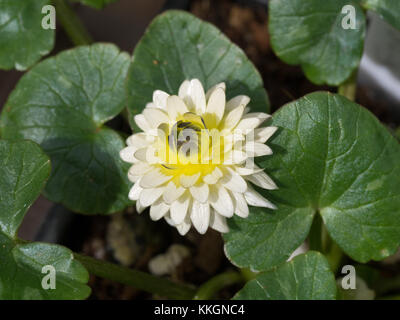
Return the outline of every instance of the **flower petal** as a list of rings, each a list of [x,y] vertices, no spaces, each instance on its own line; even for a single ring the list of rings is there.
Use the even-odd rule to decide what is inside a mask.
[[[201,83],[198,79],[194,79],[187,83],[186,81],[182,84],[179,90],[179,97],[184,100],[185,104],[186,104],[190,111],[195,111],[198,115],[202,115],[206,109],[206,100],[204,91],[203,87]]]
[[[189,188],[195,184],[199,178],[200,177],[200,173],[197,173],[193,175],[186,175],[182,174],[180,177],[180,181],[181,185],[185,188]]]
[[[161,169],[156,169],[148,172],[143,176],[140,182],[140,186],[143,188],[152,188],[157,187],[163,184],[171,179],[172,177],[164,174],[159,170]]]
[[[199,183],[190,187],[190,193],[192,194],[193,198],[197,200],[198,201],[203,203],[207,201],[209,196],[209,189],[208,184],[204,183]]]
[[[190,230],[191,226],[191,222],[189,217],[187,217],[183,222],[178,225],[176,225],[176,227],[181,236],[183,236]]]
[[[169,94],[161,90],[155,90],[153,94],[153,102],[156,107],[160,108],[165,110],[166,106],[167,99],[169,96]]]
[[[148,172],[149,171],[154,167],[145,162],[144,162],[141,161],[136,163],[131,166],[128,172],[128,177],[129,175],[136,176],[141,176]]]
[[[159,199],[163,192],[165,188],[166,187],[158,187],[160,188],[155,188],[143,189],[140,194],[139,201],[142,206],[147,207],[151,205],[157,200]]]
[[[225,130],[231,130],[235,128],[235,127],[239,122],[243,115],[244,109],[245,108],[244,105],[241,105],[236,108],[232,110],[227,114],[222,123],[220,127]]]
[[[195,200],[194,201],[191,210],[191,212],[190,217],[193,224],[193,225],[200,234],[204,234],[207,230],[209,225],[210,217],[210,210],[209,203],[201,203]]]
[[[137,148],[132,146],[128,146],[120,151],[120,158],[124,161],[130,163],[134,163],[138,161],[134,155],[137,149]]]
[[[222,83],[219,83],[215,85],[208,90],[206,94],[206,100],[208,101],[210,97],[214,91],[220,88],[221,89],[225,91],[226,90],[226,86],[224,82],[220,82]]]
[[[249,214],[249,210],[246,199],[242,193],[232,192],[234,201],[234,207],[235,207],[234,211],[236,215],[243,218],[247,218]]]
[[[143,212],[144,211],[146,207],[142,206],[139,201],[136,201],[136,210],[139,214]]]
[[[213,210],[212,210],[210,214],[210,227],[213,229],[222,233],[226,233],[229,232],[229,228],[227,224],[226,218],[220,215]]]
[[[226,105],[226,110],[229,111],[230,111],[242,105],[245,107],[250,102],[250,98],[247,96],[243,95],[239,95],[229,100]]]
[[[169,119],[167,114],[163,110],[154,108],[145,108],[143,111],[143,115],[144,115],[150,127],[150,128],[154,129],[158,128],[159,125],[163,123],[169,123]]]
[[[267,155],[271,155],[273,153],[271,148],[268,146],[266,144],[252,141],[249,141],[245,146],[245,150],[248,156],[251,157],[255,157]]]
[[[222,118],[224,114],[225,110],[225,102],[226,104],[225,95],[225,91],[221,88],[217,88],[219,89],[214,90],[209,99],[207,105],[206,113],[210,114],[215,116],[215,125],[218,125]]]
[[[244,196],[248,204],[252,206],[263,207],[264,207],[272,209],[276,209],[276,206],[262,196],[249,186],[247,190],[244,194]]]
[[[271,190],[273,190],[278,189],[278,188],[274,181],[263,171],[247,176],[244,178],[256,185],[264,189]]]
[[[160,198],[152,204],[150,208],[150,218],[154,221],[156,221],[160,219],[165,216],[165,215],[169,210],[170,209],[168,205],[163,202],[161,198]]]
[[[171,204],[170,213],[171,218],[174,222],[175,224],[179,224],[183,222],[187,214],[190,202],[190,197],[188,193],[187,193],[181,197],[177,200],[175,201]]]
[[[171,96],[169,96],[166,102],[167,109],[168,115],[171,120],[176,120],[177,117],[186,113],[189,111],[186,105],[183,100],[179,97],[175,95]]]
[[[265,120],[271,117],[271,116],[265,113],[257,112],[259,113],[249,113],[244,115],[238,124],[235,129],[243,131],[245,133],[257,127],[262,124]]]
[[[128,197],[130,200],[137,201],[139,198],[140,194],[143,189],[144,188],[140,187],[140,178],[132,187],[129,192]]]
[[[270,126],[268,127],[256,128],[254,131],[254,141],[262,143],[264,143],[277,131],[278,127]]]
[[[170,204],[177,199],[184,193],[186,189],[181,186],[177,187],[173,181],[170,181],[167,186],[163,194],[163,197],[164,201],[168,204]]]
[[[141,133],[134,134],[129,137],[126,141],[126,143],[128,146],[132,146],[138,148],[136,149],[142,148],[147,146],[151,143],[154,142],[154,138],[149,136],[145,133],[143,132],[139,132]]]
[[[216,184],[220,178],[221,178],[223,174],[221,170],[217,167],[215,167],[215,168],[211,173],[204,176],[203,179],[204,182],[211,185],[214,184]]]
[[[225,175],[221,178],[220,182],[223,185],[229,190],[242,193],[246,191],[247,187],[247,184],[245,180],[237,173],[231,169],[230,168],[226,168],[223,173]]]
[[[144,115],[142,114],[137,114],[139,115],[135,115],[134,120],[138,127],[144,132],[149,131],[151,128]]]
[[[221,185],[216,185],[218,186],[211,186],[210,190],[210,194],[209,201],[211,205],[215,210],[217,212],[221,215],[225,216],[226,217],[232,217],[234,213],[234,208],[232,200],[227,190]]]

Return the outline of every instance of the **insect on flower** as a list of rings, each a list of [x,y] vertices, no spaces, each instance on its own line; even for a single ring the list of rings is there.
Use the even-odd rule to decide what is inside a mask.
[[[127,147],[122,150],[120,155],[123,160],[132,164],[127,176],[134,184],[129,193],[129,198],[136,201],[137,212],[142,212],[146,207],[150,207],[150,215],[153,220],[164,218],[171,225],[176,227],[181,235],[187,234],[192,224],[201,235],[210,227],[220,232],[228,232],[226,219],[235,215],[245,218],[249,215],[248,205],[274,209],[276,207],[252,188],[251,183],[259,187],[270,190],[278,188],[270,177],[254,163],[253,157],[271,155],[272,151],[265,143],[274,133],[277,128],[272,126],[260,127],[263,122],[271,116],[265,113],[250,113],[246,105],[250,102],[250,98],[244,95],[238,96],[226,102],[225,83],[217,84],[205,93],[200,80],[185,80],[180,87],[178,95],[170,95],[157,89],[153,95],[153,102],[147,104],[142,113],[135,116],[135,122],[143,132],[134,134],[127,139]]]

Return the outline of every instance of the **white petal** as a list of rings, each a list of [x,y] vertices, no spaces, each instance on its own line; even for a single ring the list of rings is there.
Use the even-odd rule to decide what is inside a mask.
[[[139,214],[143,212],[146,207],[142,206],[139,201],[136,201],[136,210]]]
[[[162,194],[165,187],[158,187],[160,188],[155,188],[143,189],[140,194],[139,201],[142,206],[146,207],[152,205],[155,201],[159,199]]]
[[[278,127],[269,126],[269,127],[256,128],[254,131],[254,140],[257,142],[264,143],[277,131]]]
[[[244,95],[239,95],[241,96],[237,96],[228,101],[226,105],[226,110],[229,111],[234,109],[242,105],[245,107],[250,101],[250,99],[249,97]]]
[[[245,166],[235,166],[235,171],[242,176],[245,176],[255,174],[255,173],[263,171],[265,169],[260,168],[255,165],[247,167]]]
[[[141,180],[139,185],[143,188],[152,188],[157,187],[164,183],[168,181],[173,177],[165,175],[158,169],[154,169],[156,170],[152,170],[144,175]]]
[[[240,164],[244,162],[248,157],[248,155],[243,151],[236,148],[233,149],[229,151],[224,154],[224,164],[229,165],[236,164]]]
[[[155,163],[158,159],[156,156],[156,151],[154,147],[153,146],[149,146],[149,147],[140,148],[134,152],[134,157],[138,160],[144,162],[151,163]]]
[[[246,191],[247,187],[247,184],[245,180],[237,173],[231,169],[230,168],[226,168],[223,173],[224,174],[220,181],[226,188],[232,191],[238,192],[242,193]]]
[[[194,201],[191,210],[191,212],[190,217],[193,224],[193,225],[200,234],[204,234],[207,230],[209,225],[210,217],[210,208],[208,203],[201,203],[195,200]]]
[[[161,198],[160,198],[150,206],[150,216],[153,221],[156,221],[162,218],[168,212],[169,208],[169,206],[163,202]]]
[[[142,114],[138,114],[137,116],[136,114],[134,118],[135,122],[140,129],[145,132],[150,130],[151,128],[144,115]]]
[[[170,213],[171,218],[174,222],[175,224],[179,224],[183,222],[187,214],[190,202],[190,198],[189,194],[185,194],[185,195],[181,197],[177,200],[175,201],[171,204]]]
[[[220,214],[226,217],[232,217],[234,213],[234,208],[232,200],[227,190],[221,185],[216,185],[218,186],[211,186],[209,201],[212,207]]]
[[[204,113],[206,109],[206,100],[204,91],[203,87],[201,83],[198,79],[193,79],[188,83],[184,82],[181,86],[179,92],[179,97],[184,100],[185,103],[191,111],[195,111],[196,113],[200,115]]]
[[[147,146],[154,141],[154,138],[149,136],[145,133],[144,132],[140,132],[131,136],[126,140],[126,144],[129,146],[132,146],[138,148],[136,149],[142,148]]]
[[[244,105],[241,105],[234,109],[229,112],[224,119],[221,125],[221,128],[226,130],[230,130],[234,128],[239,122],[243,115],[244,109],[245,108]]]
[[[129,175],[136,176],[141,176],[148,172],[149,171],[154,167],[145,162],[141,162],[141,161],[136,163],[131,166],[128,172],[128,177]]]
[[[174,227],[176,226],[176,225],[172,219],[171,220],[170,213],[167,213],[164,217],[164,218],[168,224]]]
[[[265,113],[258,112],[260,113],[249,113],[243,116],[239,123],[236,127],[235,129],[238,130],[242,130],[243,132],[247,132],[257,127],[262,124],[265,120],[271,117],[271,116]]]
[[[211,95],[207,105],[206,113],[215,115],[216,121],[216,126],[220,122],[224,114],[225,110],[225,92],[223,89],[219,88],[214,91]]]
[[[263,207],[269,208],[272,209],[276,209],[276,206],[262,196],[250,187],[249,186],[247,190],[244,194],[244,196],[248,204],[252,206]]]
[[[220,232],[223,233],[229,232],[229,228],[226,221],[226,218],[220,215],[212,210],[211,214],[210,215],[210,227],[215,230]]]
[[[224,91],[226,90],[226,86],[224,82],[220,82],[222,83],[219,83],[214,86],[207,91],[206,96],[206,97],[207,102],[214,91],[220,88],[224,90]]]
[[[163,194],[163,198],[166,203],[169,204],[170,204],[177,199],[184,193],[186,189],[181,186],[177,187],[173,181],[170,181],[167,186]]]
[[[165,109],[166,107],[167,98],[170,97],[168,96],[170,95],[165,92],[160,90],[156,90],[153,94],[153,102],[155,106],[161,108],[161,109]]]
[[[217,167],[215,167],[215,168],[211,173],[204,176],[203,179],[204,182],[211,185],[214,184],[216,184],[218,181],[222,176],[223,175],[221,170]]]
[[[169,117],[171,120],[175,120],[178,116],[178,115],[182,115],[187,112],[189,111],[183,100],[179,97],[177,96],[169,96],[167,100],[167,110]]]
[[[274,182],[264,171],[262,171],[245,177],[247,180],[260,187],[269,190],[273,190],[278,189],[277,185]]]
[[[270,147],[265,144],[257,142],[251,141],[249,141],[245,146],[245,150],[248,156],[255,157],[267,155],[271,155],[273,153]]]
[[[154,108],[145,108],[143,111],[143,115],[144,115],[150,127],[150,128],[157,129],[160,124],[165,123],[169,123],[169,119],[167,114],[163,110]]]
[[[191,226],[191,222],[189,217],[187,217],[183,222],[178,225],[176,225],[176,227],[179,233],[183,236],[190,230]]]
[[[133,163],[137,162],[137,160],[134,155],[137,149],[137,148],[132,146],[128,146],[120,151],[120,156],[122,160],[129,163]]]
[[[180,177],[180,182],[184,188],[189,188],[195,184],[199,178],[200,177],[200,173],[196,173],[198,174],[190,175],[186,175],[182,174]]]
[[[140,178],[132,187],[129,192],[128,197],[130,200],[137,201],[139,198],[140,194],[143,189],[143,188],[140,187]]]
[[[243,194],[234,192],[232,192],[234,200],[235,208],[234,210],[236,215],[240,216],[240,217],[244,218],[248,217],[249,213],[249,209],[245,198]]]
[[[209,196],[209,189],[208,184],[204,183],[199,183],[190,187],[190,193],[192,194],[193,198],[197,200],[198,201],[203,203],[207,201]]]

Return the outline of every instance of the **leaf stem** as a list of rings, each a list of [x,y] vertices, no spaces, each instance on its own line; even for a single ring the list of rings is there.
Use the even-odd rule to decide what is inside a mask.
[[[68,36],[75,46],[83,45],[87,45],[93,43],[93,40],[86,28],[81,21],[69,4],[64,0],[52,0],[52,1],[56,8],[56,17],[60,22]]]
[[[154,276],[150,274],[114,264],[109,262],[98,260],[88,256],[74,253],[74,257],[88,270],[88,272],[99,277],[111,280],[151,293],[172,299],[192,299],[196,292],[194,287],[188,285],[177,283],[167,279]]]
[[[351,101],[355,101],[357,88],[357,78],[358,70],[355,70],[347,80],[342,84],[338,87],[338,93],[346,97]]]
[[[215,294],[223,288],[237,283],[244,283],[245,281],[244,277],[238,272],[230,271],[232,272],[228,272],[222,273],[212,278],[200,286],[193,300],[205,300],[214,298]]]
[[[308,239],[309,246],[310,250],[318,251],[324,254],[328,261],[333,272],[336,273],[339,267],[343,257],[343,252],[335,242],[330,237],[319,212],[317,212],[312,224]]]

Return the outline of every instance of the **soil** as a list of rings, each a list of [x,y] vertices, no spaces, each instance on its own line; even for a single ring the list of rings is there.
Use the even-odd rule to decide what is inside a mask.
[[[202,237],[192,230],[183,238],[172,228],[162,221],[156,222],[150,221],[148,211],[139,215],[130,208],[127,212],[109,217],[90,217],[86,236],[80,249],[84,253],[100,259],[104,259],[148,272],[148,263],[155,256],[166,252],[171,244],[182,244],[190,250],[190,255],[183,260],[168,277],[174,280],[199,285],[216,274],[233,268],[223,253],[223,244],[220,234],[211,230]],[[190,11],[199,17],[214,24],[235,43],[242,48],[261,73],[270,99],[272,112],[287,103],[314,91],[325,90],[336,92],[335,88],[324,86],[317,86],[309,82],[305,77],[300,67],[296,66],[290,66],[280,61],[271,50],[268,31],[268,16],[265,7],[256,5],[244,6],[232,0],[191,0]],[[89,284],[93,289],[91,299],[148,299],[161,298],[106,280],[92,276]],[[386,102],[379,100],[371,94],[367,88],[360,87],[357,94],[357,102],[369,109],[383,122],[394,128],[399,122],[395,123],[391,114],[391,106]],[[233,286],[219,293],[217,298],[230,299],[239,288]]]

